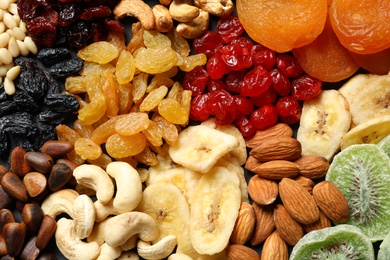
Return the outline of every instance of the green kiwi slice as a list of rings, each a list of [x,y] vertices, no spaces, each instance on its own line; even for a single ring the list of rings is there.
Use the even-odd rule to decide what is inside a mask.
[[[377,260],[389,260],[390,258],[390,231],[389,233],[381,243],[379,246],[378,254],[377,256]]]
[[[372,242],[383,240],[386,235],[390,232],[390,159],[380,147],[374,144],[360,144],[353,145],[340,152],[335,156],[327,173],[326,180],[334,183],[342,192],[348,202],[350,213],[349,218],[345,224],[350,224],[359,227],[365,235],[369,237]]]
[[[377,145],[390,157],[390,135],[388,135],[380,141]]]
[[[323,259],[368,260],[372,260],[375,259],[374,249],[373,245],[368,237],[362,233],[360,229],[354,226],[345,224],[342,224],[318,230],[311,231],[301,238],[298,243],[293,247],[289,260],[299,260],[306,259],[310,260]]]

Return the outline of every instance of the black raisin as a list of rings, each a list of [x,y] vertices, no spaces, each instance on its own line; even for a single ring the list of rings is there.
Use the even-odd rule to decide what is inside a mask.
[[[18,108],[19,111],[27,111],[31,113],[35,113],[39,111],[39,106],[34,100],[27,92],[22,89],[17,89],[15,93],[12,97],[14,102]]]
[[[64,113],[74,112],[78,110],[80,106],[78,100],[73,96],[65,94],[49,94],[51,95],[47,95],[44,101],[45,103],[49,108],[51,110],[55,112]]]
[[[50,67],[49,70],[50,75],[51,75],[56,78],[63,78],[74,74],[78,72],[82,69],[83,65],[83,60],[82,60],[78,58],[75,58],[66,60],[57,63]]]
[[[0,103],[0,117],[10,114],[18,110],[18,107],[14,101],[4,101]]]
[[[67,48],[63,47],[60,47],[56,48],[43,48],[38,52],[37,56],[38,60],[44,64],[44,65],[49,66],[53,65],[65,59],[70,58],[70,52]]]
[[[41,101],[46,94],[48,88],[48,84],[46,76],[42,68],[40,68],[34,59],[25,59],[21,66],[21,72],[19,77],[19,81],[17,86],[25,91],[36,101]]]
[[[83,11],[83,8],[79,5],[77,5],[73,3],[61,3],[60,7],[59,16],[59,24],[64,27],[66,27],[70,25],[78,19],[81,15]]]
[[[35,151],[39,151],[39,150],[43,145],[46,141],[52,140],[56,140],[57,138],[56,132],[55,130],[55,126],[50,124],[40,124],[39,127],[39,131],[36,137],[33,141],[35,149]]]
[[[36,136],[35,135],[38,131],[38,127],[32,115],[26,112],[15,112],[15,113],[1,117],[0,120],[0,132],[4,132],[9,133],[13,135],[18,135],[16,134],[24,135],[28,137]]]
[[[64,122],[66,118],[65,114],[64,113],[60,113],[49,110],[45,110],[47,111],[43,111],[36,115],[36,118],[38,122],[38,124],[50,124],[55,126]]]
[[[50,94],[56,94],[61,93],[62,89],[63,89],[58,81],[51,76],[49,72],[45,70],[44,72],[45,72],[46,77],[48,85],[47,95]]]
[[[90,43],[90,39],[89,26],[86,22],[80,20],[75,22],[67,28],[67,41],[70,47],[75,49],[77,50],[81,49],[86,46]]]

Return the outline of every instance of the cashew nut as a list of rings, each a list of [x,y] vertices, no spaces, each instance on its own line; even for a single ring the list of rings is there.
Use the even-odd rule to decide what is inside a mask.
[[[209,26],[210,20],[209,13],[203,10],[201,10],[199,16],[187,23],[179,23],[176,28],[176,29],[179,34],[185,38],[189,39],[193,39],[198,37],[204,34],[208,28]]]
[[[159,234],[158,226],[154,219],[146,213],[133,211],[131,212],[123,213],[119,215],[113,217],[108,220],[105,226],[105,231],[104,229],[106,243],[113,247],[119,246],[126,242],[131,236],[138,234],[139,238],[145,241],[151,241],[157,238]]]
[[[125,243],[121,245],[121,249],[124,251],[128,251],[133,249],[136,248],[138,240],[139,240],[137,233],[136,235],[134,235],[128,239]]]
[[[89,196],[82,194],[75,199],[73,203],[73,217],[75,229],[76,236],[81,239],[88,237],[91,233],[93,229],[95,221],[96,215],[94,204],[92,200]]]
[[[122,212],[119,212],[113,205],[113,199],[108,202],[109,203],[103,204],[99,201],[98,200],[94,202],[95,209],[96,215],[96,220],[94,221],[99,222],[104,221],[108,216],[113,215],[118,215]]]
[[[79,195],[75,190],[69,189],[62,189],[51,194],[42,202],[41,207],[42,210],[45,215],[48,215],[54,218],[63,213],[64,213],[68,214],[71,218],[75,217],[73,215],[73,205],[74,201]]]
[[[142,199],[142,183],[139,175],[137,171],[128,163],[119,161],[115,161],[108,164],[106,171],[109,175],[115,179],[116,185],[117,190],[113,201],[113,205],[115,209],[122,213],[127,212],[134,210]]]
[[[112,247],[106,243],[104,243],[101,245],[99,257],[98,256],[97,260],[110,259],[116,259],[121,255],[122,251],[123,250],[119,247]]]
[[[167,32],[173,28],[173,20],[169,12],[169,10],[166,6],[159,4],[152,6],[152,10],[154,14],[155,20],[155,29],[160,32]]]
[[[55,240],[58,248],[63,255],[68,259],[85,259],[83,260],[92,259],[96,259],[100,253],[100,249],[99,244],[95,242],[87,243],[76,237],[73,220],[65,218],[62,218],[57,221],[57,228],[55,234]]]
[[[193,258],[185,254],[179,253],[173,253],[175,254],[171,254],[168,258],[168,260],[193,260]]]
[[[95,223],[91,233],[87,238],[87,242],[97,242],[100,246],[105,242],[104,233],[104,229],[105,225],[110,218],[109,216],[108,218],[107,218],[100,222],[97,222]]]
[[[173,0],[169,6],[169,10],[171,17],[175,20],[179,22],[189,22],[196,18],[199,14],[200,13],[200,9],[194,5],[194,4],[193,0]]]
[[[164,237],[153,245],[149,242],[143,241],[144,240],[139,240],[137,244],[137,251],[140,257],[151,260],[154,259],[163,259],[170,255],[173,251],[175,247],[177,244],[176,236],[172,235],[169,235]]]
[[[154,29],[154,21],[155,23],[154,15],[152,9],[148,4],[141,0],[121,0],[115,7],[113,11],[114,15],[118,18],[122,18],[126,16],[132,16],[138,19],[146,30],[150,30]]]
[[[234,9],[234,5],[232,1],[230,0],[194,0],[194,4],[198,7],[205,11],[206,11],[213,15],[220,17],[230,14]]]
[[[139,257],[137,253],[130,251],[126,251],[128,252],[124,252],[116,259],[119,260],[139,260]]]
[[[109,202],[113,198],[114,192],[114,185],[111,179],[107,173],[103,169],[98,166],[90,164],[85,164],[78,166],[74,169],[73,174],[78,184],[82,185],[88,188],[90,188],[96,191],[96,195],[97,199],[103,203],[103,204]]]

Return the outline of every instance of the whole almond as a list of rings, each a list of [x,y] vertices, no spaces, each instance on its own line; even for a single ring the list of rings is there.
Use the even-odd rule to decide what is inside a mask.
[[[297,139],[290,137],[282,136],[278,136],[280,137],[275,137],[265,140],[256,146],[250,151],[250,155],[254,157],[261,162],[265,162],[273,160],[283,160],[292,161],[296,160],[301,156],[302,148],[300,143]]]
[[[230,237],[230,242],[233,244],[245,244],[249,239],[251,237],[255,227],[256,221],[256,216],[253,208],[252,205],[246,202],[242,202],[239,211],[238,217],[237,217],[235,225]]]
[[[312,195],[312,191],[315,184],[316,183],[312,180],[306,177],[299,175],[293,179],[300,184],[302,186]]]
[[[297,182],[292,179],[288,178],[283,178],[279,184],[279,194],[284,206],[289,213],[294,219],[300,223],[305,224],[309,224],[314,222],[319,219],[319,210],[317,205],[312,195],[302,186]]]
[[[325,176],[329,168],[330,164],[328,160],[324,157],[315,155],[304,155],[294,162],[299,166],[300,171],[300,175],[309,178],[313,180],[318,179],[319,179]]]
[[[293,133],[293,132],[292,128],[288,125],[284,123],[278,123],[264,130],[258,130],[254,135],[249,138],[246,139],[246,145],[248,148],[252,148],[256,146],[263,141],[273,137],[283,136],[292,137]]]
[[[278,184],[276,181],[267,179],[260,177],[257,175],[253,175],[250,179],[248,183],[248,193],[252,199],[252,200],[261,205],[268,205],[273,203],[276,199],[278,195]]]
[[[253,249],[244,245],[236,244],[232,244],[227,246],[226,250],[226,254],[227,260],[250,260],[248,259],[255,260],[260,260],[260,255]]]
[[[325,214],[320,211],[320,216],[319,220],[313,223],[306,225],[303,226],[305,231],[307,233],[314,230],[320,230],[331,226],[331,221],[327,216],[326,218]]]
[[[26,153],[25,149],[20,146],[16,146],[12,151],[10,157],[10,168],[11,172],[12,172],[21,178],[23,178],[27,173],[31,171],[31,168],[29,164],[25,161],[24,157]]]
[[[299,169],[298,165],[293,162],[288,161],[284,160],[274,160],[266,162],[265,162],[260,165],[251,171],[254,173],[263,178],[274,180],[280,180],[284,178],[292,178],[296,177],[299,173]]]
[[[332,220],[338,223],[342,223],[347,221],[349,217],[350,212],[347,201],[343,194],[337,186],[331,182],[327,181],[321,181],[314,186],[313,191],[313,196],[318,206],[325,215]]]
[[[245,163],[244,168],[250,171],[251,171],[261,164],[262,163],[257,160],[257,159],[252,156],[248,156],[248,157]]]
[[[250,240],[251,245],[254,246],[259,244],[266,240],[267,237],[275,230],[274,213],[274,206],[273,204],[265,206],[258,205],[257,203],[253,203],[252,206],[255,212],[256,218],[256,223],[254,231]]]
[[[293,246],[302,238],[304,234],[304,230],[300,223],[295,220],[288,212],[282,204],[277,204],[274,210],[274,218],[276,229],[279,233],[279,234],[287,244]]]
[[[288,247],[286,243],[279,234],[277,230],[276,230],[266,239],[262,248],[261,259],[264,260],[287,260],[289,256],[288,251]]]

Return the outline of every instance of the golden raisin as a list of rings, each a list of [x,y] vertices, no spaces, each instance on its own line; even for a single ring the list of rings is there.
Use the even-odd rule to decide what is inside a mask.
[[[88,138],[79,138],[75,143],[75,147],[74,149],[77,155],[79,155],[82,159],[86,160],[89,159],[94,160],[99,158],[102,152],[102,151],[101,147]]]
[[[184,124],[188,121],[189,115],[185,109],[181,107],[180,103],[177,101],[173,99],[163,99],[158,105],[158,111],[161,116],[162,116],[168,121],[174,124],[180,124],[178,125]]]
[[[122,135],[126,136],[130,136],[140,132],[148,128],[150,121],[150,120],[147,113],[139,112],[133,112],[135,113],[130,113],[126,115],[117,120],[115,124],[115,128],[116,132]]]
[[[118,134],[113,134],[108,138],[105,146],[108,154],[114,158],[121,158],[135,155],[141,152],[145,148],[146,144],[146,140],[145,136],[141,133],[136,134],[131,136],[125,136]]]

